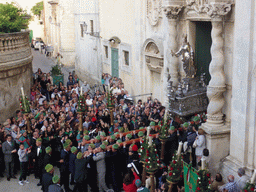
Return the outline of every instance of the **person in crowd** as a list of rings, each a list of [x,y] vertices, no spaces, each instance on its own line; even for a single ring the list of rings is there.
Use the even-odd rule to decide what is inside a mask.
[[[150,192],[148,188],[142,186],[142,181],[139,179],[138,178],[135,182],[135,184],[137,188],[137,192]]]
[[[235,183],[235,179],[233,175],[229,175],[227,178],[228,181],[229,182],[219,187],[219,191],[224,192],[226,191],[231,192],[238,192],[238,186],[236,182]]]
[[[204,134],[204,130],[200,128],[199,130],[198,128],[198,136],[196,137],[196,141],[195,153],[197,160],[197,164],[200,161],[203,155],[203,151],[206,147],[206,142]]]
[[[223,178],[222,180],[222,175],[219,173],[217,173],[214,180],[213,176],[211,179],[212,184],[211,184],[210,188],[212,192],[218,192],[218,189],[219,187],[224,185]]]
[[[239,168],[237,172],[239,177],[237,181],[236,181],[238,189],[238,191],[239,191],[243,190],[246,185],[246,184],[249,179],[247,175],[245,175],[245,169],[243,168]]]
[[[10,177],[11,178],[17,179],[16,178],[14,175],[14,159],[13,154],[18,152],[17,151],[15,148],[15,144],[13,140],[11,135],[7,135],[6,137],[6,141],[3,143],[2,148],[4,156],[5,165],[6,169],[7,180],[10,181]]]
[[[53,184],[50,185],[48,189],[48,192],[64,192],[64,191],[61,187],[60,183],[60,179],[58,175],[54,175],[52,179]]]
[[[48,192],[49,187],[52,183],[53,173],[54,175],[54,169],[53,165],[49,164],[48,163],[45,167],[45,171],[47,171],[43,174],[42,179],[42,188],[43,192]]]
[[[130,170],[124,177],[123,182],[123,188],[125,192],[136,192],[137,190],[136,181],[140,179],[138,175],[136,173],[134,169],[135,168],[131,168],[131,172]]]
[[[31,153],[31,149],[29,148],[25,149],[24,146],[24,144],[20,144],[19,148],[18,153],[20,164],[21,171],[19,179],[19,183],[20,185],[24,185],[24,183],[29,183],[26,178],[27,178],[28,161],[28,154]]]
[[[45,148],[46,147],[42,146],[42,138],[38,138],[36,141],[36,148],[34,148],[33,153],[33,158],[35,173],[35,178],[39,179],[39,184],[38,182],[37,186],[41,186],[42,184],[42,176],[44,165]]]

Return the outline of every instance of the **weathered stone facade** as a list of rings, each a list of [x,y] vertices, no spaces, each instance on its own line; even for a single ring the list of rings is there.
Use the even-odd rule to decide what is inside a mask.
[[[0,115],[0,122],[4,121],[8,118],[14,115],[16,110],[19,109],[19,104],[20,88],[24,86],[24,91],[27,96],[29,96],[32,80],[32,55],[30,46],[29,41],[29,32],[18,32],[20,33],[1,34],[0,37]]]

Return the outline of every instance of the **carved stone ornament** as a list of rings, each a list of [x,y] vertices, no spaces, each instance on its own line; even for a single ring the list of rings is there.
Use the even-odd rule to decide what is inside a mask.
[[[147,16],[151,25],[153,25],[153,26],[157,24],[161,15],[161,0],[147,0]]]
[[[177,19],[179,15],[179,14],[183,8],[183,6],[182,6],[176,5],[178,6],[172,6],[164,7],[164,8],[163,10],[167,17],[167,18],[172,19]]]
[[[223,3],[215,3],[211,4],[206,4],[204,10],[210,17],[215,18],[220,18],[228,14],[231,10],[231,4]]]

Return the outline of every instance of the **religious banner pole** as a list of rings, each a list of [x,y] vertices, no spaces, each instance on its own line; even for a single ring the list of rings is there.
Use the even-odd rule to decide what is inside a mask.
[[[78,128],[80,132],[83,130],[83,126],[82,128],[83,122],[83,114],[86,112],[87,108],[86,102],[85,98],[83,94],[82,87],[81,88],[80,95],[78,101],[78,106],[77,111],[80,116],[79,117],[79,128]]]
[[[31,111],[30,106],[30,102],[27,97],[24,93],[24,90],[22,86],[21,88],[21,95],[19,99],[20,101],[20,105],[21,111],[24,115],[25,113],[27,124],[27,132],[30,133],[31,133],[31,132],[30,122],[29,115]]]

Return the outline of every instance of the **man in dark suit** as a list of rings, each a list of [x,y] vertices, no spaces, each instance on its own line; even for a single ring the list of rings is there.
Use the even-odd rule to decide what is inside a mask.
[[[87,167],[88,162],[89,162],[91,157],[83,158],[83,154],[80,152],[78,153],[77,154],[77,159],[75,161],[75,178],[74,176],[75,183],[76,183],[73,191],[76,192],[87,192],[87,183],[86,181],[88,172]],[[84,152],[87,154],[88,156],[88,152]]]
[[[52,179],[53,184],[50,185],[48,189],[48,192],[64,192],[64,191],[61,187],[60,183],[60,179],[58,175],[54,175]]]
[[[40,138],[39,137],[36,141],[36,148],[34,148],[32,155],[33,155],[33,159],[35,172],[35,177],[40,179],[38,184],[37,185],[37,186],[41,186],[43,168],[44,164],[45,148],[46,147],[42,146],[42,139]]]
[[[52,180],[54,172],[54,169],[52,165],[51,164],[47,164],[45,167],[45,171],[47,171],[43,174],[42,179],[42,188],[43,192],[48,192],[48,190],[49,186],[53,183]]]
[[[7,135],[7,140],[2,144],[2,148],[4,156],[5,166],[6,166],[7,180],[10,181],[10,178],[17,178],[14,175],[14,159],[13,154],[17,153],[17,150],[15,148],[15,143],[12,139],[11,135]]]
[[[71,148],[69,144],[68,143],[64,143],[63,148],[65,149],[61,150],[60,161],[61,165],[60,166],[60,170],[61,184],[65,184],[64,185],[65,192],[68,192],[72,190],[69,187],[69,173],[70,175],[69,168],[69,155]]]

